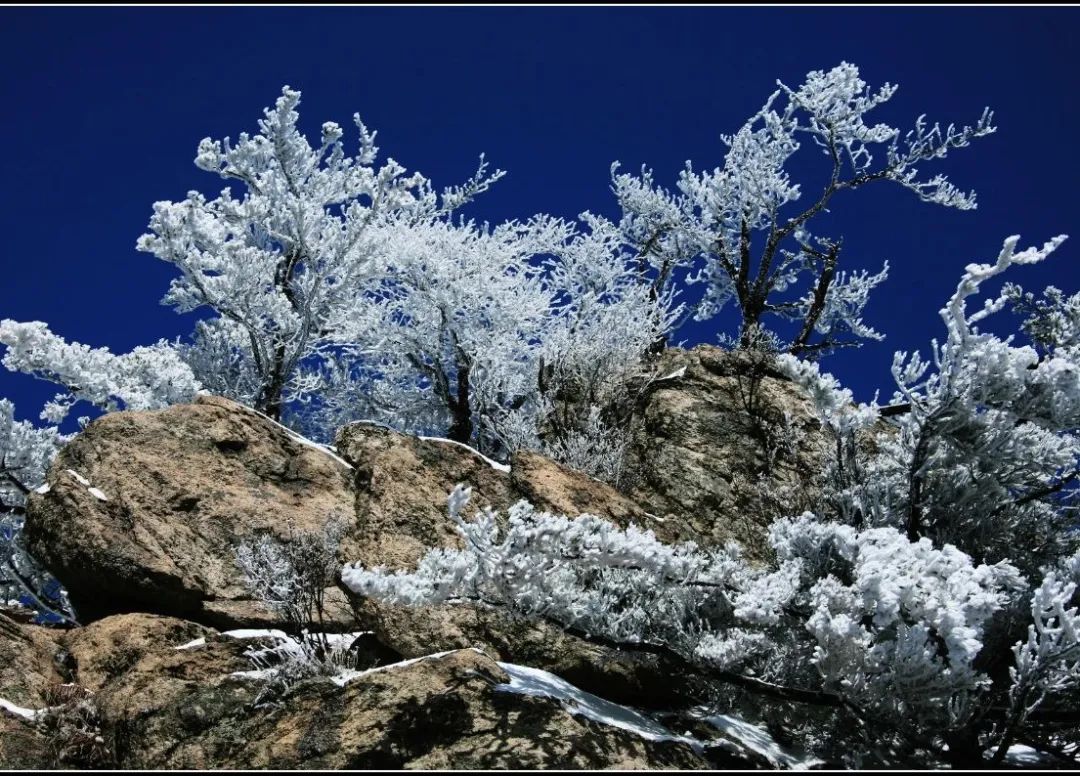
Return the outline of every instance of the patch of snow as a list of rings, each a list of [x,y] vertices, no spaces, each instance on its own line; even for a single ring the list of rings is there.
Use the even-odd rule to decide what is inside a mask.
[[[207,643],[205,637],[200,637],[185,644],[174,647],[175,650],[185,650],[203,646]]]
[[[273,638],[282,641],[287,641],[292,639],[281,630],[273,629],[236,629],[223,632],[223,635],[233,638],[240,639]]]
[[[1021,744],[1013,744],[1006,752],[1003,762],[1014,767],[1034,767],[1047,764],[1049,758],[1032,747]],[[984,755],[989,758],[994,755],[995,749],[991,748],[985,751]]]
[[[295,639],[279,629],[233,629],[235,630],[224,631],[222,635],[238,639],[272,638],[281,641],[295,641]],[[347,646],[359,636],[372,633],[374,631],[356,631],[343,633],[309,633],[311,638],[323,636],[330,647],[341,646]]]
[[[275,676],[279,671],[275,668],[261,669],[231,672],[230,676],[243,679],[265,680]]]
[[[330,450],[328,446],[318,444],[296,433],[291,431],[282,425],[281,427],[290,433],[294,440],[305,446],[312,448],[321,452],[351,471],[354,467],[334,452]]]
[[[824,762],[816,757],[796,754],[781,745],[763,728],[736,717],[721,714],[709,716],[703,719],[750,750],[765,758],[776,768],[803,770]]]
[[[101,501],[108,501],[108,499],[104,493],[99,489],[95,487],[89,487],[88,492],[96,498]]]
[[[627,730],[645,739],[653,741],[676,741],[688,744],[700,752],[704,743],[690,736],[678,736],[656,721],[630,708],[614,703],[582,690],[551,673],[535,668],[500,662],[499,666],[510,676],[510,684],[498,685],[498,690],[520,694],[545,697],[559,700],[570,713],[583,716],[599,723]]]
[[[47,709],[38,710],[34,710],[18,706],[0,697],[0,709],[32,722]]]
[[[686,372],[686,368],[687,367],[683,366],[667,375],[658,378],[653,382],[656,382],[673,379],[684,377]]]
[[[41,495],[47,494],[51,489],[50,483],[45,483],[34,490],[34,492]]]
[[[701,754],[706,748],[717,746],[732,747],[731,742],[702,740],[689,734],[677,735],[657,721],[633,709],[607,700],[582,690],[549,672],[529,667],[499,662],[500,667],[511,677],[511,683],[497,686],[502,691],[558,699],[571,714],[580,715],[599,723],[624,729],[650,741],[671,741],[683,743]],[[802,770],[824,762],[816,757],[798,754],[776,742],[768,732],[743,720],[726,715],[715,715],[704,719],[743,747],[765,758],[775,767]]]
[[[645,515],[655,521],[662,523],[666,522],[666,518],[662,518],[647,512],[644,512]]]
[[[443,657],[457,650],[450,650],[400,661],[394,663],[358,671],[351,669],[345,670],[331,677],[331,681],[339,686],[343,686],[349,682],[361,677],[414,664],[419,662]],[[478,649],[470,648],[477,652],[482,652]]]
[[[471,452],[482,459],[492,467],[505,473],[509,473],[510,469],[509,465],[500,463],[484,455],[474,448],[464,443],[440,437],[420,436],[415,438],[425,441],[447,443],[461,447]],[[402,432],[383,422],[369,419],[351,421],[351,424],[357,424],[374,426],[408,436]]]
[[[337,633],[328,633],[323,635],[327,644],[332,649],[343,648],[348,648],[359,636],[373,633],[373,631],[355,631],[357,632]]]
[[[510,465],[500,463],[484,455],[471,446],[457,441],[444,438],[423,436],[419,436],[418,440],[443,443],[459,446],[469,451],[483,460],[494,469],[505,473],[509,473],[511,469]]]
[[[79,483],[85,487],[90,487],[91,483],[87,479],[77,472],[71,469],[66,469],[66,472],[73,476]]]

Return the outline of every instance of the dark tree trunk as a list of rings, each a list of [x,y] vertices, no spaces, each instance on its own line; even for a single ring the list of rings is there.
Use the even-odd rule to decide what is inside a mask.
[[[452,422],[447,436],[454,441],[468,444],[471,440],[474,428],[470,403],[470,365],[467,359],[460,353],[457,372],[457,394],[450,404]]]
[[[268,382],[264,386],[257,402],[257,408],[275,421],[280,421],[283,409],[283,394],[286,377],[284,367],[286,353],[284,346],[278,346],[275,350],[273,356],[273,362]]]

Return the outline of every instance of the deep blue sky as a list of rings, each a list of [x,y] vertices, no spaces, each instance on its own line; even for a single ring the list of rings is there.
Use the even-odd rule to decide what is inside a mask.
[[[778,78],[796,86],[807,71],[851,60],[873,87],[890,80],[901,88],[877,118],[905,129],[920,112],[943,122],[973,122],[986,104],[995,109],[998,132],[926,171],[945,171],[960,187],[979,191],[979,210],[963,212],[921,204],[909,193],[884,184],[838,198],[830,216],[834,235],[844,235],[847,267],[877,268],[888,258],[893,273],[869,306],[866,319],[889,337],[824,362],[865,400],[880,386],[884,399],[893,391],[889,371],[893,350],[923,348],[943,330],[937,312],[968,262],[992,260],[1006,235],[1020,233],[1026,246],[1063,232],[1075,235],[1042,267],[1020,269],[1011,278],[1033,289],[1052,283],[1072,292],[1080,289],[1080,230],[1076,226],[1078,100],[1080,9],[1074,8],[237,8],[5,8],[0,11],[0,148],[3,299],[0,317],[47,321],[61,336],[118,351],[189,332],[192,320],[158,304],[173,273],[170,266],[133,249],[157,199],[180,199],[191,187],[215,194],[224,183],[192,165],[198,139],[256,131],[256,121],[286,83],[302,90],[301,120],[313,137],[326,119],[351,127],[351,114],[359,111],[387,155],[445,185],[470,175],[480,152],[509,173],[470,213],[494,221],[545,212],[572,217],[584,209],[614,215],[607,168],[614,159],[633,170],[645,162],[669,185],[687,158],[700,168],[720,165],[724,149],[718,135],[734,132],[760,106]],[[0,371],[0,395],[15,399],[20,417],[34,417],[54,389],[46,383]],[[723,321],[681,333],[689,341],[714,341]],[[818,180],[804,180],[806,196],[820,187]]]

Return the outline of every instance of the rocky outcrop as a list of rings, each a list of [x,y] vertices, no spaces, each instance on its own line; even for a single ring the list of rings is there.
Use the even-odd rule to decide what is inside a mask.
[[[799,513],[812,506],[820,488],[819,477],[831,443],[803,390],[785,376],[743,355],[703,344],[690,350],[670,349],[663,353],[656,370],[668,378],[655,381],[640,412],[641,421],[629,453],[630,500],[662,520],[672,535],[710,546],[733,539],[739,541],[750,559],[767,558],[766,529],[775,518]]]
[[[557,694],[523,694],[500,664],[476,650],[461,650],[375,668],[337,679],[314,677],[271,689],[262,679],[240,673],[252,667],[243,654],[247,642],[188,621],[142,614],[107,617],[84,628],[53,635],[71,652],[68,699],[31,721],[0,710],[0,767],[237,768],[297,769],[462,768],[707,768],[698,746],[674,736],[647,735],[601,722],[566,707]],[[31,637],[27,625],[0,631],[0,646]],[[0,698],[15,691],[10,678],[0,679]]]
[[[472,507],[504,509],[524,497],[543,509],[570,514],[590,512],[621,523],[651,524],[664,538],[665,527],[609,486],[535,454],[517,454],[507,467],[488,460],[470,448],[448,441],[407,436],[373,424],[353,423],[338,434],[336,451],[318,448],[255,412],[222,398],[200,397],[196,403],[158,411],[113,413],[97,420],[64,449],[50,470],[46,492],[31,496],[27,532],[35,551],[68,587],[84,624],[112,614],[147,611],[223,628],[281,624],[278,616],[250,597],[234,559],[237,541],[267,531],[287,540],[291,532],[318,532],[332,515],[345,515],[346,528],[338,561],[409,568],[431,547],[456,545],[458,538],[446,513],[446,497],[458,482],[473,487]],[[347,601],[343,590],[328,588],[332,629],[370,628],[387,652],[409,658],[436,652],[477,646],[500,658],[549,669],[590,690],[606,689],[614,700],[664,706],[681,690],[649,656],[634,656],[591,645],[550,625],[524,623],[504,614],[466,606],[405,608],[364,600]]]
[[[285,540],[293,533],[318,533],[333,516],[347,524],[339,560],[401,568],[413,565],[429,547],[451,545],[458,540],[446,515],[446,496],[459,481],[474,488],[473,506],[504,508],[524,497],[543,508],[569,513],[590,512],[622,522],[651,520],[641,508],[606,485],[534,454],[521,454],[512,461],[509,472],[464,445],[403,435],[373,424],[352,424],[338,434],[338,455],[301,438],[258,413],[225,399],[200,395],[195,403],[156,411],[111,413],[93,422],[63,450],[51,468],[44,492],[30,495],[26,532],[32,551],[66,585],[83,623],[122,612],[152,611],[223,627],[275,624],[279,618],[250,596],[234,559],[237,542],[266,532]],[[353,615],[341,590],[329,588],[330,626],[344,629]]]
[[[174,406],[160,411],[110,413],[94,421],[60,452],[47,477],[47,492],[31,494],[25,530],[33,553],[64,583],[83,622],[127,611],[152,611],[224,626],[274,622],[275,615],[250,596],[235,562],[234,549],[238,540],[267,531],[285,539],[292,532],[319,531],[332,514],[351,518],[353,500],[349,466],[323,450],[313,447],[258,413],[225,399],[200,396],[194,404]],[[351,617],[342,595],[330,590],[331,619],[344,627]]]
[[[259,684],[229,676],[195,682],[134,670],[106,690],[102,698],[103,715],[119,736],[118,758],[129,768],[429,768],[602,768],[702,767],[704,763],[684,744],[654,744],[628,732],[573,717],[552,699],[527,697],[499,691],[510,679],[492,659],[469,649],[368,673],[341,686],[327,680],[306,680],[262,708],[254,704]],[[171,659],[176,665],[203,660],[196,648]]]
[[[743,359],[713,347],[663,353],[660,374],[640,405],[641,424],[630,453],[631,487],[626,494],[536,454],[518,453],[505,466],[453,441],[406,436],[369,422],[341,428],[332,448],[316,445],[242,405],[212,396],[159,411],[111,413],[93,422],[57,457],[44,487],[29,497],[26,533],[33,552],[66,584],[85,627],[62,632],[0,618],[0,767],[247,768],[682,768],[748,764],[753,746],[682,736],[643,734],[581,711],[582,692],[654,715],[695,702],[700,688],[650,655],[612,649],[570,635],[557,627],[474,606],[404,608],[352,597],[337,587],[328,588],[329,630],[368,632],[356,639],[351,679],[310,678],[272,686],[250,674],[249,642],[221,633],[225,628],[281,626],[281,618],[249,593],[235,560],[237,542],[268,532],[285,541],[298,534],[320,533],[332,518],[345,524],[337,561],[409,569],[432,547],[457,547],[459,539],[446,512],[446,497],[458,482],[473,488],[470,509],[505,509],[522,498],[552,513],[596,515],[649,528],[665,541],[690,540],[707,545],[737,538],[754,558],[767,557],[763,539],[769,520],[813,505],[828,440],[798,386],[765,368],[754,381]],[[573,684],[571,696],[521,692],[508,670],[544,669],[552,681]],[[709,726],[684,715],[675,717],[680,730]]]

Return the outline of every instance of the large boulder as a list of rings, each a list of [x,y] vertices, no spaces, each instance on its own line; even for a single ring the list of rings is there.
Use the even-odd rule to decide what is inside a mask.
[[[62,450],[49,471],[45,491],[30,496],[25,531],[32,551],[65,585],[83,623],[111,614],[138,611],[167,614],[224,626],[275,622],[275,615],[252,597],[234,560],[237,541],[266,531],[287,539],[291,532],[319,532],[333,514],[351,518],[353,505],[350,466],[325,450],[313,446],[262,415],[226,399],[201,395],[194,403],[155,411],[110,413],[94,421]],[[345,600],[335,588],[330,590],[331,620],[344,627],[350,616]]]
[[[832,443],[804,390],[765,361],[713,346],[701,345],[689,350],[673,348],[663,352],[656,370],[665,377],[653,383],[639,412],[640,421],[628,457],[629,496],[635,503],[660,519],[675,537],[715,546],[734,539],[742,545],[748,558],[761,560],[769,556],[765,532],[775,518],[796,514],[813,507],[820,491],[823,463]]]

